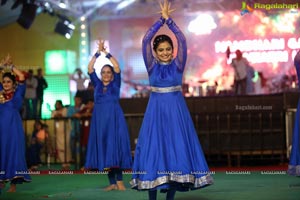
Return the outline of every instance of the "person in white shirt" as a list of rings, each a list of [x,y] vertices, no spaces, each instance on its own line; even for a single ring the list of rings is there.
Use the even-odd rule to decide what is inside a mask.
[[[85,86],[85,82],[90,80],[89,79],[89,78],[85,76],[85,75],[80,68],[76,68],[74,74],[72,74],[71,79],[73,81],[76,83],[76,92],[75,96],[80,96],[83,100],[84,96],[84,92],[85,92],[87,87]]]
[[[58,161],[62,163],[62,170],[69,170],[70,168],[71,157],[70,136],[70,125],[67,118],[67,108],[63,105],[62,100],[56,100],[55,105],[55,110],[52,111],[51,116],[53,120],[54,118],[55,128],[56,148]]]
[[[247,84],[247,72],[249,64],[248,60],[242,56],[242,52],[240,50],[236,50],[236,58],[233,59],[231,65],[234,69],[234,82],[235,94],[240,95],[244,95],[246,94]]]
[[[28,77],[25,82],[26,83],[25,102],[25,110],[26,116],[25,114],[26,119],[34,119],[38,116],[36,116],[37,110],[37,98],[36,89],[38,85],[38,81],[37,80],[33,75],[33,70],[31,69],[29,70],[28,71]]]

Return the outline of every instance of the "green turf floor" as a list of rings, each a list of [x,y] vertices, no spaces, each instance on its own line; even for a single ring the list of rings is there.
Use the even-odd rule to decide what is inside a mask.
[[[213,176],[215,181],[213,185],[202,189],[188,192],[176,192],[176,200],[300,200],[300,178],[287,175],[284,171],[216,171]],[[16,193],[7,193],[8,183],[0,196],[0,199],[7,200],[39,200],[43,199],[64,200],[125,200],[147,200],[147,192],[140,192],[130,189],[129,181],[132,175],[128,174],[124,175],[124,181],[128,189],[125,191],[114,191],[106,192],[102,190],[108,183],[107,175],[90,175],[84,174],[62,175],[44,174],[46,175],[32,175],[32,182],[18,185]],[[166,194],[158,193],[158,200],[164,200]]]

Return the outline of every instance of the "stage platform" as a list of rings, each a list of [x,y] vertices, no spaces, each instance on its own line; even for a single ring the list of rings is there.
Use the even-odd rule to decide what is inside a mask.
[[[240,166],[245,161],[256,163],[257,160],[266,161],[272,161],[276,160],[281,163],[285,163],[288,159],[295,113],[299,96],[299,92],[286,92],[277,94],[263,95],[231,96],[188,97],[186,101],[195,125],[200,142],[209,162],[223,164]],[[148,100],[147,98],[138,98],[136,99],[121,99],[121,104],[127,119],[131,140],[132,150],[134,150],[135,144],[142,121],[144,112],[145,112]]]
[[[214,179],[214,184],[205,188],[188,192],[177,192],[175,199],[178,200],[243,200],[247,199],[256,200],[298,200],[300,195],[300,182],[299,178],[290,176],[286,174],[287,165],[283,166],[272,166],[249,168],[211,168],[212,175]],[[124,174],[124,183],[127,189],[126,191],[112,191],[106,192],[102,190],[108,185],[108,179],[106,174],[86,174],[76,171],[65,171],[65,173],[55,170],[55,166],[51,166],[51,172],[40,167],[40,174],[31,175],[33,182],[17,185],[17,193],[7,193],[8,183],[0,195],[0,199],[7,200],[41,200],[45,199],[62,200],[93,200],[97,199],[106,200],[120,200],[124,199],[133,200],[148,200],[148,193],[145,191],[137,191],[130,188],[131,174]],[[158,193],[158,200],[165,200],[165,193]]]
[[[190,97],[186,99],[187,104],[194,122],[198,137],[208,162],[213,166],[242,166],[270,164],[283,164],[288,162],[291,145],[291,140],[294,123],[294,117],[299,97],[299,92],[287,92],[277,94],[263,95],[231,96]],[[148,102],[148,98],[134,98],[132,99],[121,99],[120,102],[126,118],[130,135],[131,145],[131,149],[133,154],[146,107]],[[30,139],[33,127],[33,120],[24,120],[24,128],[29,140]],[[55,119],[45,119],[44,123],[48,124],[50,134],[54,139],[55,135]],[[76,161],[78,170],[83,158],[78,156]],[[64,118],[65,122],[69,123],[70,118]],[[56,159],[53,157],[50,161],[55,163]],[[79,154],[81,154],[80,144],[79,146]],[[47,160],[46,155],[43,160]]]

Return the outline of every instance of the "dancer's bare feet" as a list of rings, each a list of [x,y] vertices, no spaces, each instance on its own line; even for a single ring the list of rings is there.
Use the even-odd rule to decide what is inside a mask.
[[[35,166],[31,166],[29,170],[34,171],[36,171],[38,168],[38,166],[34,165]]]
[[[64,164],[62,164],[62,170],[70,170],[70,164],[66,163]]]
[[[6,192],[16,192],[16,185],[15,184],[11,184],[9,190]]]
[[[110,185],[105,188],[104,187],[104,191],[118,190],[116,189],[118,189],[117,185],[113,184]]]
[[[117,181],[117,186],[118,190],[125,191],[126,189],[124,185],[123,181]]]

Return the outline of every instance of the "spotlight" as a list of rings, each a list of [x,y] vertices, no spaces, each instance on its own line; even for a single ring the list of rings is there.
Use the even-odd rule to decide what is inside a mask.
[[[66,9],[67,7],[66,3],[64,1],[60,1],[58,5],[60,8]]]
[[[75,27],[69,20],[65,19],[60,19],[57,23],[55,28],[55,32],[64,36],[68,39],[70,39],[72,35],[74,30],[75,30]]]
[[[48,13],[49,15],[54,16],[55,15],[54,10],[50,4],[49,2],[44,2],[46,3],[41,4],[41,7],[44,13]]]
[[[29,29],[33,22],[35,18],[36,14],[36,13],[38,6],[34,4],[24,4],[22,8],[21,13],[17,21],[23,28],[28,29]]]

